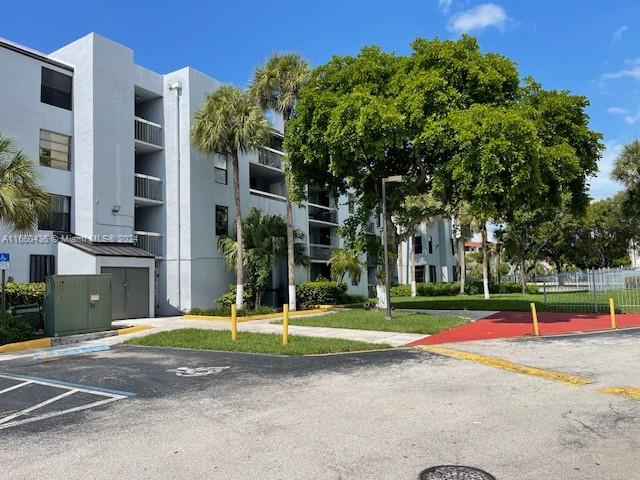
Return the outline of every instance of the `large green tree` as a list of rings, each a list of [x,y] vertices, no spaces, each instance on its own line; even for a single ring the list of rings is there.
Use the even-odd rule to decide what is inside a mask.
[[[49,196],[39,183],[35,165],[23,151],[17,148],[10,138],[0,134],[0,221],[18,231],[30,231],[36,228],[36,222],[38,218],[48,213],[49,205]]]
[[[293,114],[298,101],[301,88],[307,83],[310,73],[310,68],[307,61],[299,55],[291,53],[285,54],[275,54],[267,60],[265,64],[256,69],[250,89],[262,108],[272,110],[281,116],[285,138],[287,134],[287,125]],[[285,173],[286,201],[287,246],[288,294],[289,310],[296,311],[296,293],[295,278],[293,209],[289,189],[289,175]]]
[[[262,111],[256,103],[254,98],[247,92],[230,85],[224,85],[209,94],[197,112],[193,121],[191,136],[193,145],[203,152],[216,154],[231,158],[234,196],[236,233],[239,246],[236,257],[236,307],[240,310],[243,306],[244,291],[243,270],[244,256],[243,247],[243,232],[239,177],[239,155],[259,148],[264,145],[268,137],[269,125]]]
[[[627,193],[623,207],[625,215],[640,221],[640,140],[636,140],[624,146],[616,159],[611,175],[613,179],[618,181],[625,185]],[[633,239],[637,242],[640,237],[640,232],[636,232]]]
[[[287,140],[292,174],[300,186],[321,178],[336,192],[356,191],[360,206],[356,216],[361,224],[378,208],[381,178],[391,175],[403,175],[406,181],[389,192],[389,216],[396,216],[407,196],[432,192],[454,209],[464,201],[468,206],[469,214],[479,223],[486,251],[486,224],[490,221],[506,224],[518,209],[542,207],[546,203],[558,202],[564,191],[571,192],[576,205],[586,203],[587,178],[595,172],[601,148],[600,136],[589,129],[585,98],[571,95],[567,92],[546,91],[533,81],[522,82],[514,63],[503,56],[481,52],[475,38],[464,36],[457,41],[415,40],[409,57],[382,52],[378,47],[365,47],[356,57],[336,57],[314,71],[308,84],[303,89]],[[484,265],[485,294],[488,295],[488,265]]]

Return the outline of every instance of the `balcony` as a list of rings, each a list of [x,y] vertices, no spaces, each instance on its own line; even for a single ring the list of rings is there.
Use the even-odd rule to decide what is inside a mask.
[[[157,258],[162,258],[163,254],[162,235],[156,232],[134,231],[135,241],[136,246],[152,254]]]
[[[286,202],[286,197],[276,194],[265,191],[252,188],[250,188],[250,194],[256,196],[262,197],[267,199],[274,200],[281,202]]]
[[[163,139],[162,126],[137,116],[134,119],[134,131],[135,147],[136,153],[147,153],[162,150],[163,146]]]
[[[277,169],[282,170],[282,163],[283,155],[282,153],[268,147],[263,147],[258,153],[258,163],[265,166]]]
[[[336,247],[331,245],[314,244],[310,244],[310,253],[309,255],[312,262],[326,262],[330,258],[332,251],[336,249]]]
[[[337,216],[337,211],[332,208],[319,205],[312,204],[308,203],[308,216],[310,222],[318,222],[322,224],[338,225]]]
[[[134,199],[136,206],[141,207],[161,205],[163,204],[162,188],[162,181],[160,178],[138,173],[134,173]]]

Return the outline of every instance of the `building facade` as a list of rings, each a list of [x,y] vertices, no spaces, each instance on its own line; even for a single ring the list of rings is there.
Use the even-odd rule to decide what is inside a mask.
[[[122,298],[122,304],[114,307],[122,317],[170,314],[196,307],[210,307],[234,280],[217,247],[219,237],[233,232],[234,208],[230,165],[224,157],[202,154],[190,142],[191,121],[208,93],[220,86],[218,81],[190,67],[162,75],[135,64],[133,50],[93,33],[47,55],[5,40],[0,41],[0,131],[38,162],[41,183],[52,196],[50,216],[39,220],[37,234],[20,237],[3,226],[1,250],[12,254],[9,275],[17,281],[40,281],[51,273],[112,273],[114,297]],[[329,275],[327,262],[332,250],[342,245],[337,226],[350,214],[350,204],[343,198],[331,198],[324,190],[310,186],[308,202],[294,208],[294,225],[304,232],[311,266],[296,268],[297,283]],[[241,203],[244,212],[253,207],[272,214],[285,215],[282,136],[275,130],[267,146],[240,158]],[[425,267],[425,280],[435,264],[437,281],[452,281],[446,244],[450,225],[444,220],[423,233],[425,252],[418,265]],[[286,264],[275,265],[266,301],[276,302],[286,300]],[[375,283],[375,266],[368,266],[359,282],[347,281],[351,294],[366,295]],[[145,302],[133,302],[132,297],[149,299]],[[435,239],[431,248],[427,237]]]

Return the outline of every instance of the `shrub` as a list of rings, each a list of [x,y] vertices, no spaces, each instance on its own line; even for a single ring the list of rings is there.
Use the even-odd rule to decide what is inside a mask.
[[[230,284],[227,292],[216,299],[216,305],[221,308],[226,309],[230,312],[232,304],[235,304],[236,298],[236,285]],[[252,308],[253,304],[252,297],[253,297],[252,292],[244,289],[243,295],[244,305]]]
[[[440,283],[421,283],[417,285],[417,295],[422,296],[446,296],[457,295],[459,292],[459,283],[448,283],[442,282]]]
[[[220,316],[227,317],[231,315],[231,306],[229,305],[225,307],[205,308],[205,309],[196,307],[186,312],[191,315],[216,316]],[[253,309],[242,309],[237,311],[237,316],[239,317],[275,313],[277,310],[271,307],[263,306]]]
[[[0,345],[28,340],[32,338],[34,334],[34,328],[18,316],[7,316],[4,326],[0,320]]]
[[[391,297],[403,297],[410,296],[411,294],[411,289],[410,285],[395,285],[390,288],[390,293]]]
[[[299,285],[296,290],[297,303],[304,308],[308,308],[317,305],[341,303],[340,302],[346,292],[347,288],[346,284],[338,284],[328,281],[322,281],[320,282],[305,282]]]
[[[363,308],[364,310],[368,310],[375,309],[377,306],[377,299],[371,298],[366,300],[365,300],[363,304]]]
[[[8,282],[5,287],[6,295],[6,301],[8,306],[34,304],[43,305],[44,299],[46,292],[46,287],[45,283],[20,283]]]
[[[360,295],[354,295],[346,294],[346,293],[339,296],[338,301],[339,304],[351,304],[362,303],[366,301],[367,297]]]

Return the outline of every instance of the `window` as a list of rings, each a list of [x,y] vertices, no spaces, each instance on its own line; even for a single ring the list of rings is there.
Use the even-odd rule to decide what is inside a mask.
[[[452,269],[452,280],[453,282],[457,282],[458,280],[460,267],[456,265]]]
[[[436,266],[434,265],[429,265],[429,282],[434,283],[438,282],[437,281]]]
[[[422,254],[423,251],[422,246],[422,240],[421,236],[414,236],[414,253],[417,254]]]
[[[353,214],[355,210],[355,204],[354,195],[352,194],[348,194],[347,201],[348,208],[348,212],[349,214]]]
[[[228,235],[228,207],[224,206],[216,205],[215,210],[215,225],[216,235],[220,236],[224,236]]]
[[[63,170],[70,170],[70,136],[59,134],[45,130],[40,130],[40,165],[46,166]]]
[[[49,213],[38,220],[38,229],[43,230],[48,230],[64,232],[70,232],[70,208],[71,198],[66,196],[50,194],[50,202]]]
[[[44,282],[46,276],[55,274],[55,255],[30,255],[30,282]]]
[[[284,152],[283,141],[284,141],[283,137],[276,135],[270,135],[269,140],[269,148],[276,150],[280,152]]]
[[[72,77],[58,72],[42,66],[41,91],[41,102],[68,110],[72,110]]]
[[[227,158],[225,157],[217,156],[215,160],[215,182],[221,184],[227,185],[228,181],[227,176]]]
[[[425,267],[423,266],[416,266],[415,269],[415,282],[418,283],[424,283],[425,281]]]
[[[450,239],[451,251],[452,255],[454,256],[456,255],[455,248],[455,243],[453,239],[454,238]]]
[[[433,241],[431,236],[430,235],[428,242],[428,252],[429,254],[433,254]]]

